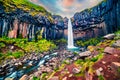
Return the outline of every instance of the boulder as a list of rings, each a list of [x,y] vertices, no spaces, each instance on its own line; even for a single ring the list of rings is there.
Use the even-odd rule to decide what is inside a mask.
[[[19,79],[22,80],[29,80],[29,79],[28,75],[24,75]]]
[[[112,46],[116,48],[120,48],[120,40],[117,40],[115,43],[114,42]]]
[[[75,75],[76,74],[80,72],[81,71],[77,68],[73,68],[72,71]]]
[[[59,80],[59,77],[57,76],[55,76],[49,79],[50,80]]]
[[[114,39],[115,35],[116,34],[110,34],[106,35],[102,38],[110,40]]]
[[[110,54],[114,54],[115,48],[110,47],[106,47],[104,51],[104,53]]]
[[[81,53],[78,55],[81,57],[87,57],[91,55],[91,52],[90,51],[86,51]]]
[[[120,63],[118,62],[112,62],[112,67],[116,68],[118,70],[119,67],[120,69]]]
[[[96,70],[96,75],[99,76],[103,73],[100,73],[104,70],[103,69],[101,66],[100,68]]]
[[[67,77],[65,77],[61,80],[67,80]]]
[[[5,80],[15,80],[12,78],[5,78]]]

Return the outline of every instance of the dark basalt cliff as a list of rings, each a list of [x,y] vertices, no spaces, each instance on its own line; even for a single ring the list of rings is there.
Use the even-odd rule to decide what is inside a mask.
[[[34,38],[35,38],[37,41],[38,35],[42,35],[44,38],[49,39],[57,39],[62,38],[64,37],[63,33],[64,29],[64,26],[67,21],[63,18],[60,16],[56,15],[52,15],[43,8],[43,7],[35,5],[30,2],[26,0],[10,0],[12,1],[6,0],[0,0],[0,37],[7,36],[11,38],[19,38],[17,37],[28,38],[30,40]]]
[[[72,22],[74,27],[74,36],[76,39],[79,38],[85,38],[83,39],[94,37],[102,36],[106,34],[111,33],[119,29],[120,29],[120,0],[104,0],[96,6],[92,8],[88,9],[85,10],[81,12],[77,12],[72,18]]]
[[[67,32],[68,18],[62,18],[61,16],[57,15],[52,15],[43,8],[43,7],[33,4],[27,0],[0,0],[0,37],[7,36],[11,38],[19,38],[17,37],[27,38],[30,40],[34,38],[37,40],[39,35],[42,35],[43,38],[50,39],[54,39],[67,38]],[[85,39],[93,37],[99,37],[104,35],[108,33],[111,33],[119,29],[120,29],[120,1],[118,0],[104,0],[96,6],[92,8],[84,10],[85,11],[79,12],[77,12],[72,18],[71,17],[74,30],[74,39]]]

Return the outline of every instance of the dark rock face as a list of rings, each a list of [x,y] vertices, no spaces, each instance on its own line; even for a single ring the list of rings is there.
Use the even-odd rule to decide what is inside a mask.
[[[0,37],[5,36],[7,36],[11,38],[19,38],[17,37],[28,38],[30,40],[32,40],[34,37],[37,41],[38,35],[42,34],[43,38],[50,39],[59,39],[64,37],[64,26],[65,22],[63,18],[60,16],[53,15],[53,16],[51,15],[53,20],[51,21],[47,18],[50,17],[46,15],[44,16],[40,14],[34,16],[30,15],[30,13],[23,10],[17,8],[15,11],[7,12],[4,11],[4,7],[1,2],[0,5]]]
[[[72,23],[74,27],[74,34],[76,39],[79,38],[84,38],[97,37],[102,36],[106,34],[111,33],[119,29],[120,29],[120,15],[119,17],[120,11],[120,1],[118,0],[107,0],[100,3],[100,4],[92,8],[84,10],[84,11],[76,13],[73,17],[72,19]]]

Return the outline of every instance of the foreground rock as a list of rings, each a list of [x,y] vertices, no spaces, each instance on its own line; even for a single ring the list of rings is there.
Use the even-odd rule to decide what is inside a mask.
[[[87,57],[91,55],[91,52],[90,51],[86,51],[81,53],[78,55],[81,57]]]
[[[112,46],[116,48],[120,48],[120,40],[117,40]]]
[[[106,47],[104,51],[104,53],[111,54],[113,54],[115,52],[115,48],[110,47]]]
[[[22,80],[29,80],[28,75],[24,75],[19,79]]]
[[[110,40],[114,39],[115,35],[116,34],[109,34],[105,36],[102,38]]]
[[[48,80],[59,80],[59,77],[57,76],[55,76],[50,79]]]

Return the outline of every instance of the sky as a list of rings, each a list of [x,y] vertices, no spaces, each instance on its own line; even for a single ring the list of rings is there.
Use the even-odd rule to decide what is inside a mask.
[[[103,0],[30,0],[32,3],[42,6],[46,9],[48,9],[46,10],[52,13],[52,14],[61,15],[63,17],[71,17],[77,12],[79,12],[85,9],[90,8],[96,5]]]

